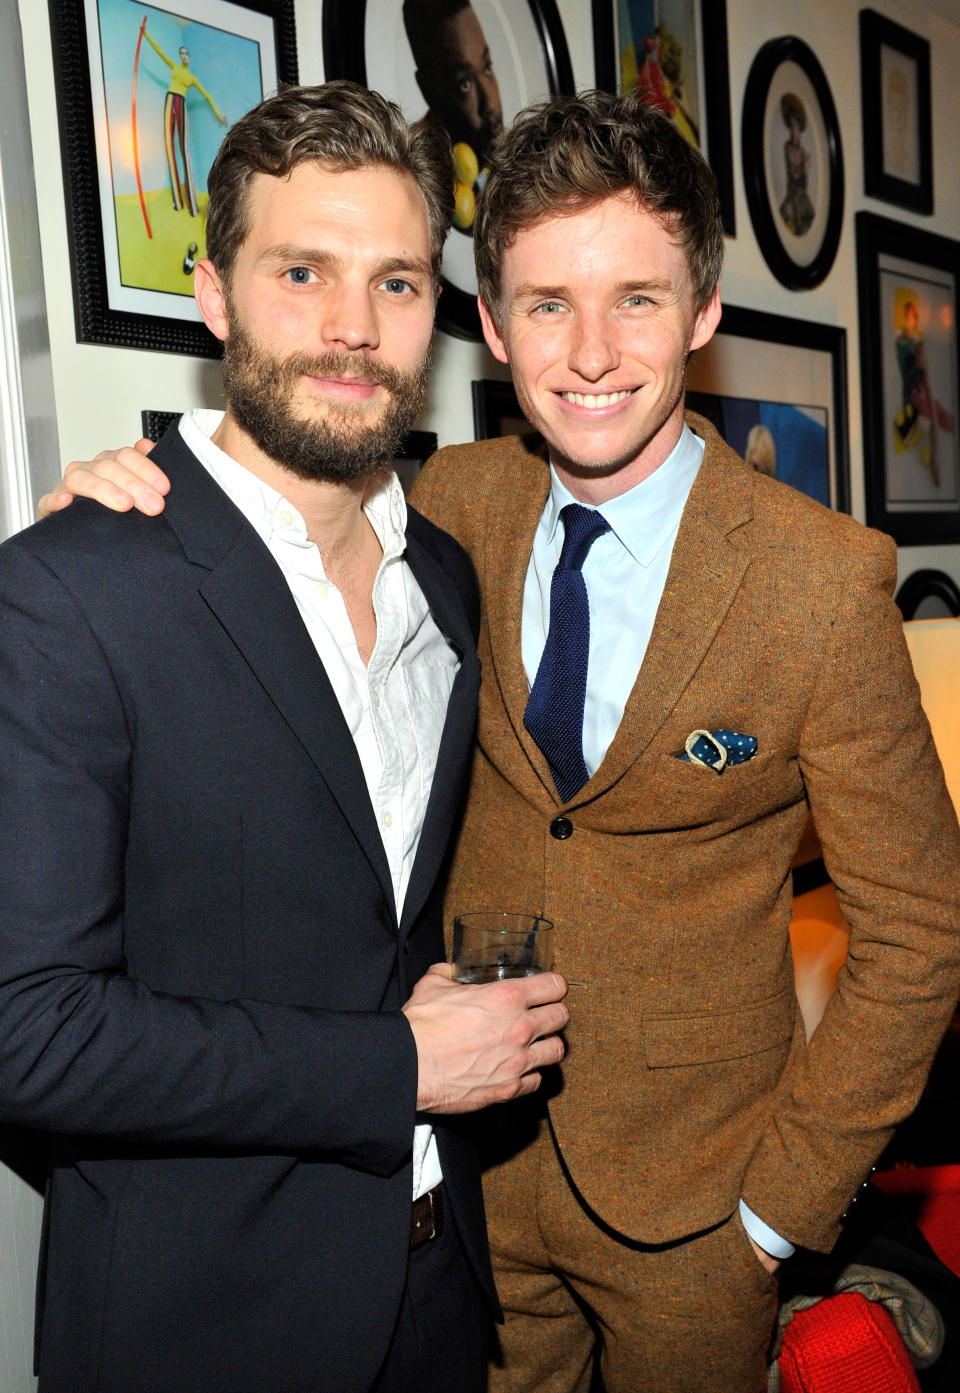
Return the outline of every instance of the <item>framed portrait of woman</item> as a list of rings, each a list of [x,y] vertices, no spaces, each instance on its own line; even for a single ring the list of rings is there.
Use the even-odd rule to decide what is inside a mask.
[[[742,155],[748,204],[758,244],[771,271],[788,289],[809,289],[821,283],[834,263],[842,226],[844,187],[842,148],[836,111],[825,74],[812,50],[796,37],[784,36],[765,43],[754,59],[745,89],[742,124]]]

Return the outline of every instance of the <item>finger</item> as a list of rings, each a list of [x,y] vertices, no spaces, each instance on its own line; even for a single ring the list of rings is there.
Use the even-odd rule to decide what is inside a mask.
[[[163,510],[165,493],[169,487],[169,482],[163,473],[134,450],[125,450],[117,454],[110,452],[99,455],[91,465],[74,461],[66,470],[61,487],[79,496],[88,497],[115,509],[126,510],[135,506],[141,511],[153,515]],[[136,469],[129,468],[124,458],[132,458],[136,463]]]
[[[439,977],[447,981],[452,980],[453,974],[453,970],[452,965],[446,962],[438,962],[431,965],[427,970],[425,976],[430,976]]]
[[[68,470],[58,492],[69,492],[72,496],[89,498],[117,511],[126,511],[134,506],[134,497],[129,491],[103,474],[94,471],[79,462],[75,462]],[[106,469],[106,464],[99,463],[96,470]]]
[[[40,496],[37,505],[37,519],[42,519],[52,513],[58,511],[72,503],[74,497],[69,491],[57,490]]]
[[[526,1007],[536,1007],[542,1004],[561,1000],[567,993],[567,982],[559,973],[535,973],[527,977],[506,979],[503,983],[489,984],[498,989],[506,989]]]
[[[524,1071],[537,1070],[561,1063],[565,1053],[565,1047],[562,1038],[556,1034],[534,1042],[530,1047],[527,1054],[527,1066]]]
[[[534,1008],[526,1014],[533,1029],[532,1039],[541,1039],[550,1035],[555,1035],[565,1029],[569,1023],[570,1017],[569,1012],[563,1003],[554,1003],[547,1006]]]
[[[135,444],[134,448],[140,453],[145,456],[149,454],[155,446],[155,442],[145,437],[141,437]]]

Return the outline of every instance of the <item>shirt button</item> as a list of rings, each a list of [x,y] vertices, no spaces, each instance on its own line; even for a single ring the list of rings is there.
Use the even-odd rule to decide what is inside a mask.
[[[571,821],[567,818],[562,816],[558,816],[550,823],[550,832],[553,837],[558,840],[565,840],[571,837],[574,831],[574,827]]]
[[[292,526],[294,519],[293,513],[287,510],[282,510],[279,515],[281,523],[286,526]]]
[[[372,694],[372,702],[375,707],[379,708],[381,701],[380,695],[376,690]]]
[[[326,599],[328,592],[328,584],[324,581],[318,581],[314,587],[314,592],[319,599]]]
[[[389,828],[392,826],[393,819],[391,813],[388,811],[384,811],[381,816],[381,820],[384,827]]]

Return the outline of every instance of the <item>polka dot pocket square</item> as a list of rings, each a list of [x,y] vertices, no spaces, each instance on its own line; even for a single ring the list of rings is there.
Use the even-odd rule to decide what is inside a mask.
[[[678,757],[701,765],[719,774],[728,766],[745,762],[756,756],[758,745],[757,738],[727,729],[718,729],[712,732],[704,729],[691,731],[685,742],[685,750]]]

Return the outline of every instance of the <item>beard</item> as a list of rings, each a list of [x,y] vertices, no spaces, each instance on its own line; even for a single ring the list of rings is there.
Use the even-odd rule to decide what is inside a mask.
[[[234,309],[228,308],[229,335],[224,346],[223,380],[228,407],[233,418],[265,454],[298,477],[312,481],[347,482],[375,473],[397,455],[402,440],[423,408],[430,365],[429,350],[414,368],[405,373],[359,349],[348,354],[331,352],[316,356],[300,353],[281,358],[262,349],[242,325]],[[381,385],[389,395],[373,422],[366,419],[372,414],[370,404],[324,403],[322,420],[298,415],[293,402],[303,376],[336,377],[347,374]]]

